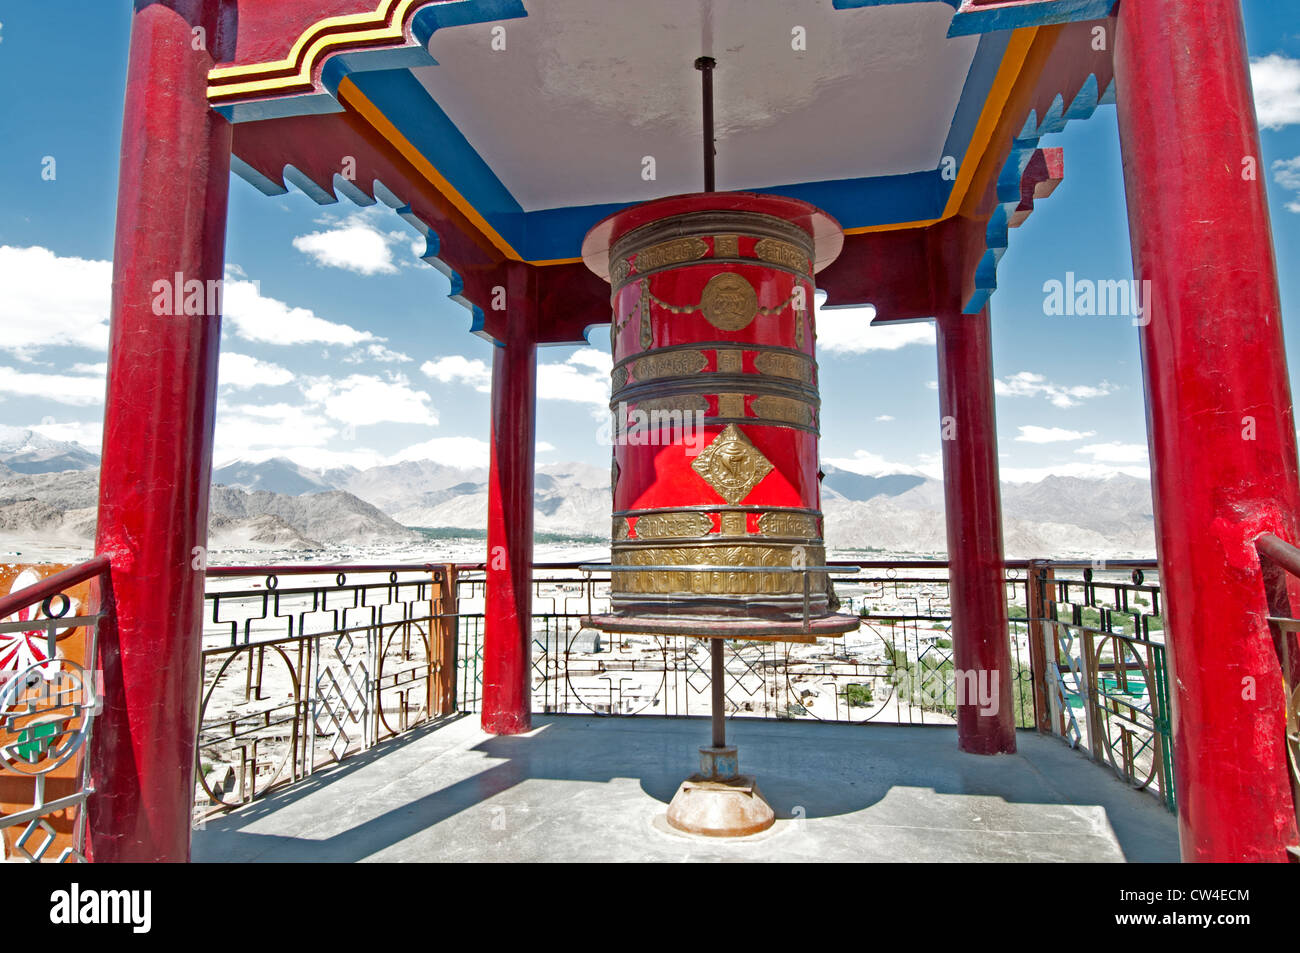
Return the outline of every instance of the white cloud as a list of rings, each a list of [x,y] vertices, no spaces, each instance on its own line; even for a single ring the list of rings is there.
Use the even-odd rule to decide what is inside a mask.
[[[872,327],[871,320],[877,315],[874,306],[852,308],[816,309],[817,349],[828,353],[858,354],[878,350],[892,351],[913,344],[933,346],[935,342],[934,324],[929,321],[910,323],[889,323]]]
[[[611,359],[600,351],[590,348],[583,348],[572,354],[564,363],[538,364],[537,390],[538,400],[557,400],[588,404],[600,409],[596,413],[602,418],[607,413],[610,396],[610,375]]]
[[[386,380],[375,376],[355,375],[340,379],[314,378],[302,389],[308,400],[320,406],[328,416],[351,426],[360,426],[384,422],[437,425],[438,416],[427,393],[413,389],[405,376],[396,373]]]
[[[1124,475],[1142,479],[1149,479],[1150,475],[1148,467],[1142,466],[1116,466],[1097,463],[1058,463],[1039,467],[1001,467],[1000,472],[1002,481],[1013,483],[1034,483],[1051,476],[1062,476],[1086,479],[1103,479],[1118,475]]]
[[[72,373],[76,374],[97,375],[101,377],[106,377],[107,373],[107,366],[106,362],[94,363],[96,364],[80,363],[73,364],[70,369]]]
[[[282,301],[262,295],[256,282],[242,280],[233,280],[228,276],[224,286],[223,301],[225,318],[235,334],[249,341],[282,345],[317,343],[352,345],[378,340],[374,334],[320,318],[308,309],[291,306]]]
[[[1047,428],[1033,425],[1019,426],[1020,435],[1015,438],[1018,442],[1041,443],[1046,443],[1078,440],[1095,435],[1094,431],[1083,432],[1053,427]]]
[[[342,359],[344,363],[353,364],[360,364],[367,360],[383,363],[405,363],[414,360],[410,356],[398,351],[393,350],[381,344],[374,343],[356,351]]]
[[[32,425],[28,429],[54,440],[76,443],[93,452],[99,453],[102,445],[102,421],[79,422],[56,422],[51,421]]]
[[[247,355],[223,350],[220,354],[218,376],[219,385],[241,389],[246,389],[258,386],[277,386],[291,382],[294,378],[294,374],[286,368],[276,364],[262,361]]]
[[[1291,59],[1283,55],[1275,53],[1262,57],[1252,58],[1250,67],[1256,110],[1259,123],[1262,127],[1277,130],[1289,125],[1300,123],[1300,59]]]
[[[491,369],[483,360],[466,358],[460,355],[450,355],[434,360],[425,361],[421,366],[421,372],[427,376],[443,383],[465,383],[484,393],[490,392],[491,376]]]
[[[1138,444],[1114,442],[1091,444],[1076,449],[1076,453],[1092,456],[1094,462],[1103,463],[1126,464],[1146,463],[1148,459],[1148,448],[1146,444]]]
[[[995,394],[1000,397],[1045,396],[1055,406],[1062,408],[1078,406],[1084,400],[1107,395],[1114,391],[1114,386],[1105,380],[1096,385],[1085,385],[1063,386],[1049,382],[1043,375],[1025,371],[995,381]]]
[[[0,366],[0,392],[26,397],[42,398],[63,404],[80,406],[102,404],[105,396],[105,378],[100,375],[81,376],[66,374],[28,373],[9,367]]]
[[[880,422],[888,422],[896,420],[892,415],[884,414],[875,417],[875,421]]]
[[[0,247],[0,348],[24,357],[40,347],[71,345],[102,351],[107,349],[112,267],[111,262],[59,256],[44,247]]]
[[[391,462],[434,460],[442,462],[452,462],[461,467],[484,467],[488,465],[490,456],[490,448],[487,442],[478,438],[464,437],[439,437],[410,446],[390,457]]]
[[[1288,160],[1277,159],[1272,166],[1274,180],[1285,189],[1293,192],[1300,193],[1300,155]],[[1287,203],[1286,207],[1289,211],[1300,214],[1300,194],[1294,199]]]
[[[300,455],[291,454],[288,448],[322,448],[340,432],[318,409],[285,403],[265,404],[230,404],[220,401],[216,415],[214,460],[255,459],[254,454],[265,451],[259,459],[280,455],[289,456],[297,462],[309,465]]]
[[[608,376],[612,371],[612,357],[609,353],[593,348],[581,348],[568,358],[568,363],[591,367]]]
[[[293,446],[278,445],[259,449],[242,448],[235,446],[224,446],[219,448],[219,455],[214,456],[214,470],[239,460],[255,463],[278,457],[285,457],[300,465],[314,469],[326,469],[348,466],[365,469],[390,461],[387,456],[371,449],[361,449],[341,451],[315,446]]]
[[[393,247],[409,244],[411,235],[400,232],[383,232],[370,221],[371,215],[359,212],[325,230],[298,236],[293,239],[293,246],[314,259],[319,266],[344,269],[365,275],[397,273],[398,269],[393,257]]]
[[[918,464],[908,464],[889,460],[881,455],[865,450],[858,450],[849,458],[824,458],[824,462],[841,469],[868,476],[878,476],[898,474],[906,474],[923,476],[942,480],[942,466],[940,454],[924,454],[920,456]]]

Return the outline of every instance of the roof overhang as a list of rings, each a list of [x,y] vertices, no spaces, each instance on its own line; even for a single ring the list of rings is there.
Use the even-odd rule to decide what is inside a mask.
[[[982,256],[963,292],[967,310],[978,310],[995,284],[993,276],[1039,136],[1095,108],[1110,91],[1109,53],[1053,51],[1058,33],[1107,15],[1114,0],[664,0],[656,4],[593,3],[580,0],[263,0],[241,6],[234,57],[210,72],[209,102],[236,123],[234,169],[267,194],[295,185],[323,204],[342,194],[363,205],[385,200],[429,238],[428,260],[452,276],[453,295],[475,310],[478,329],[492,322],[478,308],[481,284],[503,261],[562,267],[569,291],[581,284],[580,246],[589,227],[622,208],[654,198],[697,190],[702,177],[699,76],[691,65],[698,54],[716,57],[718,188],[776,193],[818,205],[841,222],[849,239],[933,227],[957,217],[980,219],[971,251]],[[1058,76],[1040,81],[1049,54],[1062,61]],[[361,150],[370,158],[352,169]]]

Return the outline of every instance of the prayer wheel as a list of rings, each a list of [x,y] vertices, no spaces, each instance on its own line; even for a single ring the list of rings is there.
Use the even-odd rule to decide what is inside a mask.
[[[778,196],[716,192],[672,197],[629,208],[602,221],[587,236],[582,249],[586,265],[611,283],[613,497],[611,613],[589,621],[609,631],[681,633],[754,638],[830,634],[856,628],[857,619],[839,614],[825,565],[818,463],[819,404],[813,308],[814,274],[837,256],[844,240],[838,223],[806,202]]]

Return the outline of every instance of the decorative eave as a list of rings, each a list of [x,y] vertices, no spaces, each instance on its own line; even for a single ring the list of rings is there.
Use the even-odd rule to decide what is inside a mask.
[[[1006,247],[1008,229],[1021,223],[1032,209],[1032,199],[1048,195],[1064,169],[1059,150],[1038,150],[1039,137],[1058,130],[1071,118],[1084,118],[1113,95],[1111,53],[1092,49],[1091,35],[1100,24],[1113,42],[1113,19],[1024,30],[1014,35],[1014,82],[980,120],[986,140],[978,161],[961,170],[961,181],[941,219],[848,233],[842,257],[818,278],[831,306],[875,304],[879,321],[920,319],[951,312],[978,313],[996,286],[996,265]],[[450,277],[452,298],[471,310],[473,332],[500,341],[505,313],[490,311],[493,288],[505,283],[506,268],[524,264],[538,271],[539,327],[541,343],[580,342],[591,327],[608,323],[608,288],[574,261],[525,264],[493,231],[414,150],[402,150],[356,107],[352,83],[344,76],[329,99],[336,111],[235,124],[234,169],[267,194],[282,193],[292,184],[323,205],[345,196],[361,206],[384,201],[426,238],[425,260]],[[402,20],[405,39],[417,14],[428,12],[486,15],[488,0],[426,0],[422,3],[384,3],[390,26]],[[1071,7],[1077,14],[1080,4],[1021,0],[987,8]],[[302,7],[287,0],[269,0],[260,15]],[[346,180],[339,172],[339,156],[355,158],[355,173]],[[299,61],[308,62],[316,45],[297,43]],[[499,19],[503,6],[518,5],[517,0],[504,0],[487,19]],[[344,42],[341,28],[335,33],[314,33]]]

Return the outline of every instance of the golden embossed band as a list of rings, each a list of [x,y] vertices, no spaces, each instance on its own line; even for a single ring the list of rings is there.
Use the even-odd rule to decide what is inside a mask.
[[[820,540],[820,534],[818,530],[817,519],[809,514],[777,511],[772,511],[763,514],[758,521],[759,531],[766,536],[796,537]]]
[[[805,275],[810,275],[811,267],[808,256],[794,245],[775,239],[762,239],[756,243],[754,251],[757,257],[769,263],[791,269]]]
[[[703,258],[708,252],[708,245],[700,238],[680,238],[655,245],[636,254],[635,259],[638,272],[643,274],[648,271]]]
[[[638,539],[656,539],[678,537],[695,537],[708,535],[713,530],[713,522],[706,513],[700,512],[686,511],[682,512],[647,514],[638,518],[634,528]]]
[[[633,373],[636,381],[641,382],[670,377],[688,377],[703,371],[708,363],[707,357],[700,350],[680,350],[655,353],[638,358],[633,365]]]
[[[763,394],[752,401],[751,408],[756,417],[788,423],[806,427],[816,427],[815,413],[811,405],[806,402],[784,397]]]
[[[646,593],[663,594],[685,593],[701,595],[726,594],[780,595],[803,594],[802,574],[793,571],[760,573],[724,570],[694,571],[648,570],[644,572],[616,572],[612,574],[613,595]],[[701,566],[776,567],[795,565],[796,556],[806,565],[823,565],[825,549],[819,545],[802,545],[796,555],[795,545],[769,545],[738,542],[731,545],[619,548],[613,552],[613,563],[618,566]],[[826,573],[810,574],[810,593],[823,596],[827,590]]]
[[[786,352],[763,350],[756,354],[754,360],[755,367],[761,374],[795,380],[805,384],[811,384],[813,375],[813,361],[805,356]]]

